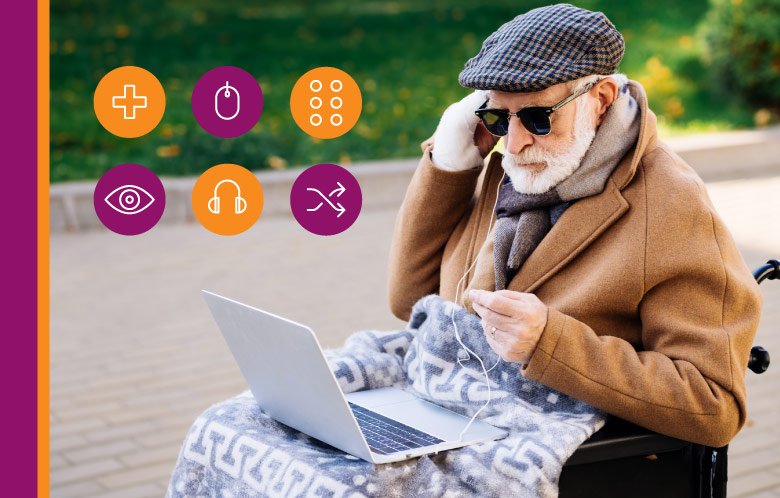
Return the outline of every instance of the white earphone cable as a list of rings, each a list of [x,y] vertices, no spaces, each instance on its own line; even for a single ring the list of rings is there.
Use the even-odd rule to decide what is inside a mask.
[[[467,356],[465,360],[471,359],[469,353],[473,354],[478,360],[483,371],[488,392],[488,398],[486,402],[471,418],[459,435],[458,441],[462,441],[464,435],[478,415],[488,406],[492,400],[492,393],[488,373],[500,363],[501,357],[497,361],[490,369],[486,369],[483,360],[472,350],[465,345],[461,339],[454,316],[455,307],[453,307],[450,317],[454,328],[456,339],[466,352]],[[504,170],[498,184],[494,205],[491,211],[490,221],[488,226],[487,237],[490,237],[493,221],[493,217],[497,203],[501,187],[506,174]],[[461,284],[472,269],[476,263],[477,257],[475,256],[474,260],[458,282],[456,286],[455,303],[457,304]],[[418,364],[418,374],[422,382],[423,378],[419,369],[422,365],[422,358],[420,358]],[[457,360],[459,365],[463,367],[460,356]],[[440,446],[446,443],[446,441],[438,444]],[[438,448],[435,453],[438,454]]]

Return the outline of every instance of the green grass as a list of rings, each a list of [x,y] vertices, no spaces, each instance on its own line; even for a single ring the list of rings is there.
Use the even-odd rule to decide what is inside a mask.
[[[420,142],[432,134],[445,107],[468,93],[456,80],[466,60],[477,53],[484,38],[512,17],[544,3],[500,0],[478,4],[466,0],[369,2],[339,0],[335,2],[267,1],[260,3],[203,0],[162,2],[158,0],[104,1],[53,0],[51,22],[51,181],[97,178],[115,164],[133,162],[145,165],[160,175],[198,175],[215,164],[231,162],[253,169],[333,162],[341,165],[360,160],[418,156]],[[647,85],[651,108],[657,113],[665,133],[685,133],[691,130],[715,130],[752,126],[753,112],[736,99],[713,93],[699,59],[701,48],[695,29],[708,8],[707,0],[627,3],[595,0],[577,3],[582,7],[605,12],[626,38],[627,50],[619,71]],[[305,72],[320,65],[345,69],[357,82],[363,94],[363,111],[357,126],[341,137],[329,140],[314,140],[298,128],[290,115],[289,98],[294,83]],[[259,123],[243,137],[224,139],[211,136],[200,128],[191,113],[190,94],[199,77],[213,67],[234,64],[256,76],[264,92],[264,108]],[[146,136],[134,139],[117,138],[102,128],[93,112],[93,92],[102,75],[121,65],[138,65],[156,74],[166,92],[166,112],[160,124]]]

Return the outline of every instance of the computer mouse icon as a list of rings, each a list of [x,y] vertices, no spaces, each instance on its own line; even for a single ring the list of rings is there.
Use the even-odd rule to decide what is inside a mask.
[[[222,120],[232,120],[239,114],[240,108],[240,95],[237,89],[230,85],[228,81],[216,91],[214,98],[214,106],[215,112]],[[224,109],[231,109],[233,105],[231,101],[235,101],[235,111],[232,115],[228,116],[223,115],[220,111],[220,107]]]

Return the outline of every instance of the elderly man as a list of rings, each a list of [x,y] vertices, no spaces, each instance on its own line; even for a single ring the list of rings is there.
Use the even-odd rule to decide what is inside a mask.
[[[615,72],[625,50],[622,36],[604,15],[564,4],[534,9],[502,26],[485,41],[479,53],[467,62],[459,77],[460,85],[477,90],[446,110],[433,137],[422,144],[423,154],[397,217],[389,264],[389,296],[391,309],[398,318],[408,319],[414,301],[435,292],[481,316],[487,344],[505,361],[522,363],[522,375],[649,429],[686,440],[717,447],[727,444],[746,423],[745,369],[760,315],[761,297],[758,287],[696,173],[657,136],[656,121],[641,85]],[[505,153],[494,152],[484,161],[500,137],[504,138]]]

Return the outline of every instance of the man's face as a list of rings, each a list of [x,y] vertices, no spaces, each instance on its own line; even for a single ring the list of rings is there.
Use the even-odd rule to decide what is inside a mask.
[[[502,164],[516,191],[529,194],[545,193],[568,177],[576,170],[595,135],[597,115],[595,107],[595,100],[588,91],[551,114],[551,132],[544,136],[535,135],[527,131],[519,119],[514,116],[510,116],[508,133],[504,138],[505,152]],[[567,83],[561,83],[538,92],[522,93],[491,90],[487,107],[516,112],[522,108],[536,106],[551,106],[571,94]]]

